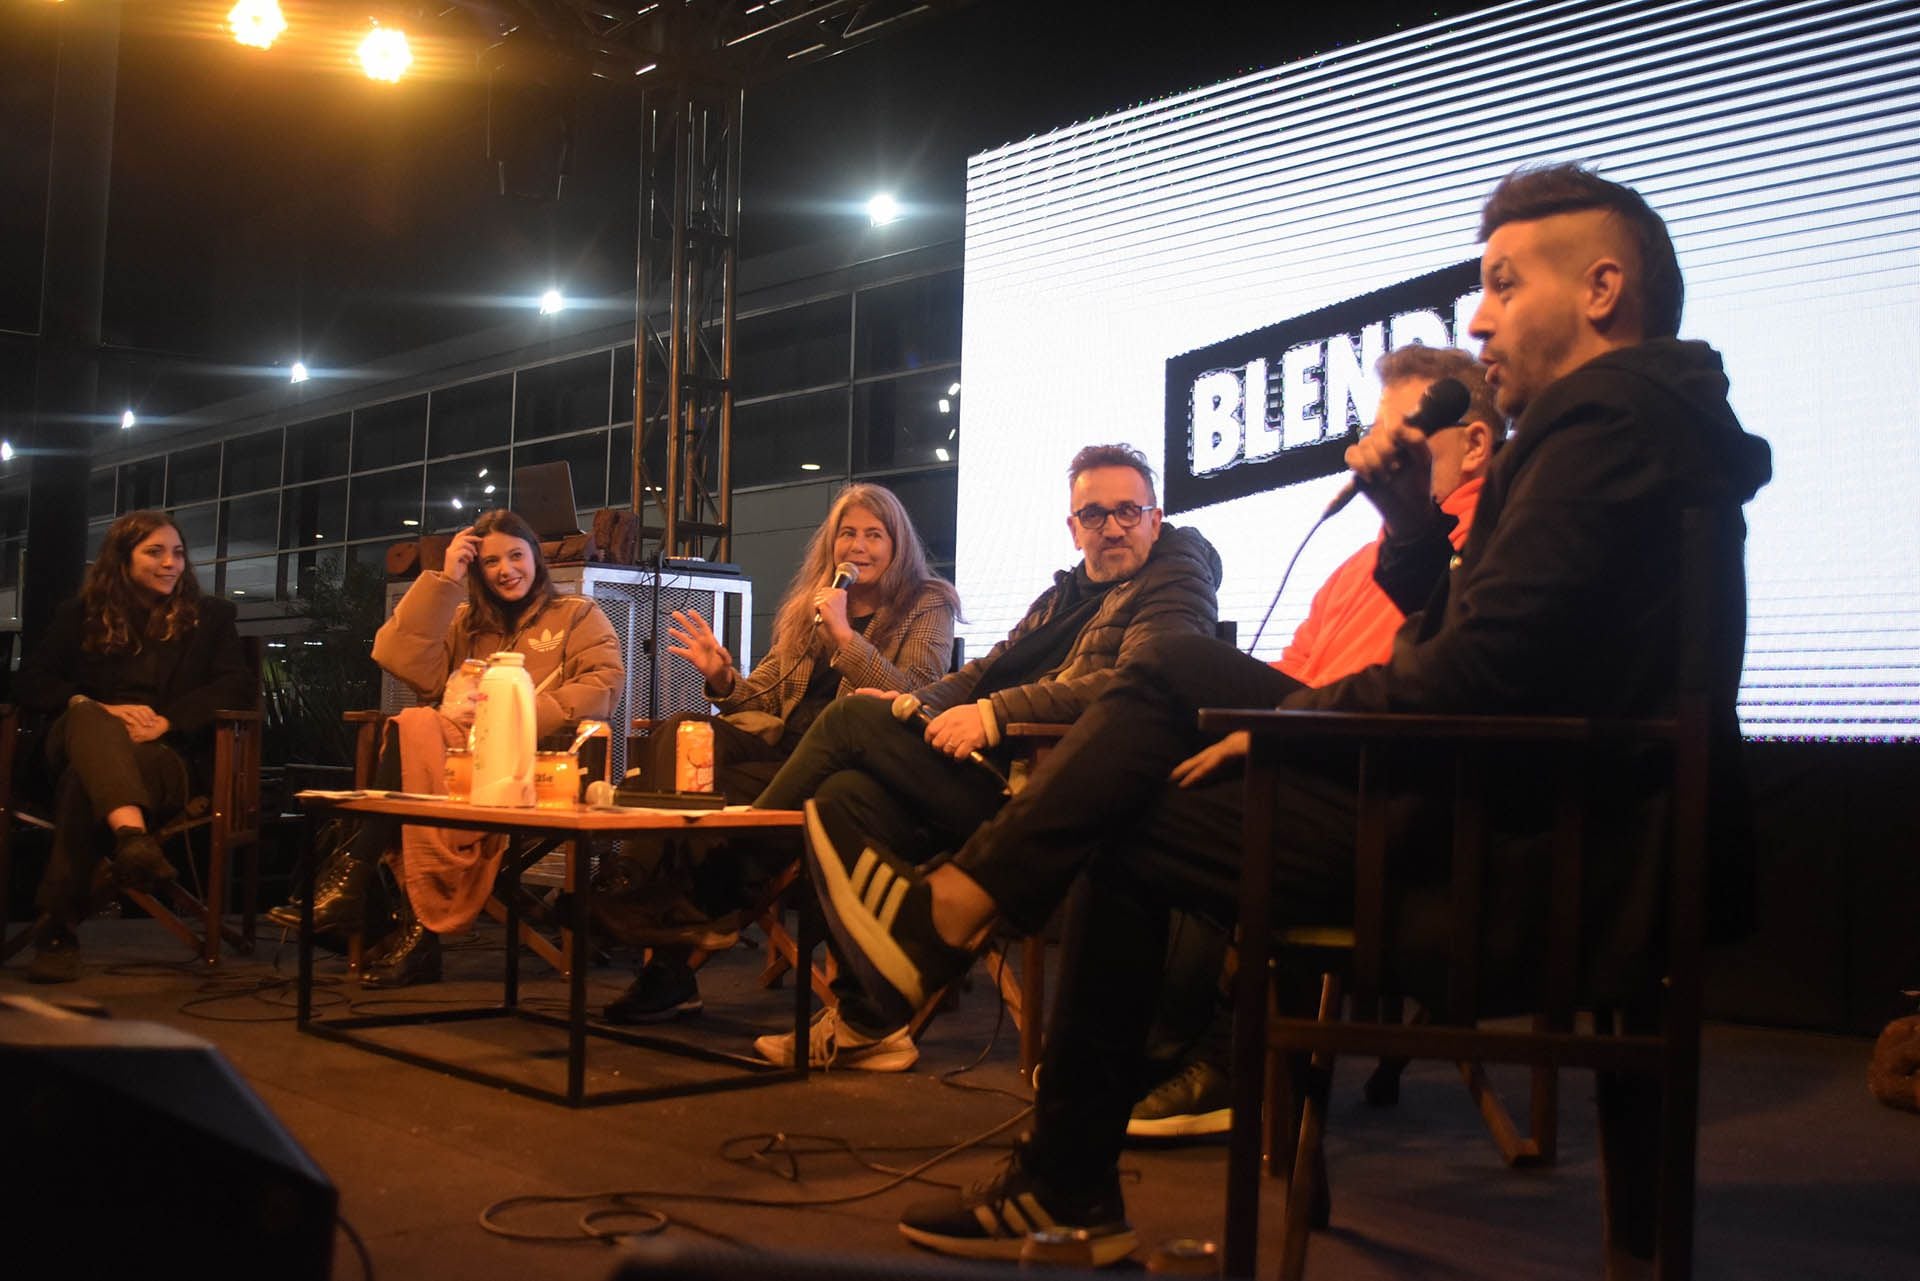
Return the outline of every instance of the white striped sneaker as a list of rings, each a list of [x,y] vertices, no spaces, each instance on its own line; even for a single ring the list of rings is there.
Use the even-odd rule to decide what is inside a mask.
[[[1116,1175],[1109,1174],[1103,1186],[1090,1193],[1076,1193],[1049,1186],[1024,1167],[1025,1147],[1017,1146],[1000,1173],[961,1192],[953,1192],[909,1206],[898,1221],[901,1233],[915,1243],[944,1254],[973,1259],[1018,1260],[1029,1236],[1038,1231],[1085,1233],[1086,1264],[1101,1268],[1129,1256],[1138,1242],[1126,1218]]]
[[[814,1017],[809,1034],[809,1067],[821,1070],[838,1068],[880,1072],[905,1072],[917,1061],[919,1051],[904,1026],[877,1038],[866,1036],[841,1022],[834,1008],[822,1008]],[[793,1066],[795,1037],[792,1032],[758,1037],[753,1043],[754,1050],[764,1061],[785,1067]]]
[[[965,973],[972,963],[974,952],[945,944],[932,924],[930,890],[918,869],[848,830],[834,831],[836,821],[813,800],[805,803],[808,856],[826,920],[856,979],[885,1007],[900,999],[916,1011],[928,998]]]

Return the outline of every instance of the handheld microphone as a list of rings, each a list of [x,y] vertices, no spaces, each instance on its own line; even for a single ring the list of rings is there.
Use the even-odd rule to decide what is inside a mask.
[[[934,717],[915,695],[908,693],[901,693],[891,702],[891,713],[896,720],[904,724],[916,721],[923,727],[930,725]],[[966,759],[987,772],[1006,790],[1010,787],[1006,776],[977,749],[968,753]]]
[[[1414,412],[1405,421],[1424,435],[1458,424],[1469,408],[1471,397],[1466,387],[1458,379],[1447,377],[1435,381],[1427,388]],[[1322,520],[1329,518],[1345,508],[1362,489],[1359,477],[1352,477],[1327,505]]]
[[[859,567],[851,562],[842,562],[836,565],[835,572],[831,585],[831,590],[844,590],[858,583],[860,575]],[[816,625],[823,621],[821,612],[817,609],[813,620]]]

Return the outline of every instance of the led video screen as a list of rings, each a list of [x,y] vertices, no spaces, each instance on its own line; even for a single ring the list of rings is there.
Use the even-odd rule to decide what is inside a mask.
[[[971,653],[1002,636],[1073,551],[1066,525],[1066,462],[1086,442],[1129,441],[1159,470],[1169,520],[1200,528],[1226,560],[1221,606],[1247,647],[1294,548],[1343,479],[1339,455],[1375,409],[1374,358],[1409,341],[1475,347],[1463,328],[1477,300],[1478,208],[1497,179],[1516,165],[1577,159],[1639,189],[1669,221],[1687,282],[1682,337],[1706,339],[1724,354],[1741,420],[1773,445],[1775,479],[1749,507],[1750,629],[1740,714],[1751,737],[1914,738],[1920,727],[1920,283],[1920,4],[1580,3],[1502,5],[1120,112],[976,156],[969,162],[957,568]],[[1368,504],[1358,501],[1314,535],[1254,652],[1276,657],[1327,574],[1378,528]]]

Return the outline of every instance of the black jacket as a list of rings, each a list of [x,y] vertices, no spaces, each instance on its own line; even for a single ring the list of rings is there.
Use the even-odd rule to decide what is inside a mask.
[[[209,596],[201,601],[199,622],[188,634],[165,646],[159,697],[153,709],[170,722],[168,740],[188,749],[196,747],[219,709],[254,707],[258,701],[257,674],[248,665],[235,625],[236,613],[232,604]],[[26,709],[55,713],[65,709],[72,695],[79,694],[105,702],[122,701],[119,673],[124,665],[123,657],[87,651],[82,645],[85,616],[82,600],[76,596],[61,604],[32,653],[25,658],[14,684],[17,702]]]
[[[1724,937],[1744,930],[1751,913],[1752,871],[1735,707],[1746,618],[1742,507],[1771,476],[1770,447],[1742,428],[1730,407],[1720,357],[1704,343],[1657,339],[1599,357],[1547,387],[1524,412],[1490,470],[1460,563],[1441,579],[1424,609],[1402,625],[1389,661],[1328,685],[1291,694],[1284,706],[1369,711],[1658,715],[1671,709],[1676,686],[1681,514],[1690,507],[1713,512],[1729,536],[1715,603],[1721,650],[1715,672],[1714,833],[1709,893],[1712,933]],[[1634,982],[1635,952],[1652,940],[1658,917],[1658,859],[1624,856],[1590,871],[1613,919],[1595,925],[1596,968]],[[1617,761],[1600,785],[1614,790],[1600,817],[1602,849],[1657,851],[1665,809],[1655,770]],[[1523,754],[1503,776],[1507,830],[1537,830],[1545,793]],[[1513,864],[1523,880],[1542,873],[1522,852]],[[1409,822],[1432,818],[1410,804]],[[1516,888],[1515,905],[1540,886]],[[1429,790],[1409,780],[1409,798]]]
[[[1216,591],[1224,571],[1217,551],[1196,529],[1165,525],[1140,571],[1129,580],[1112,586],[1072,644],[1063,664],[1049,677],[995,691],[989,698],[1000,726],[1015,722],[1070,723],[1109,685],[1119,667],[1156,637],[1189,633],[1212,635],[1217,619]],[[1007,637],[985,655],[917,693],[928,710],[939,711],[969,700],[984,678],[1011,646],[1052,619],[1073,569],[1056,571],[1053,585],[1035,599]]]

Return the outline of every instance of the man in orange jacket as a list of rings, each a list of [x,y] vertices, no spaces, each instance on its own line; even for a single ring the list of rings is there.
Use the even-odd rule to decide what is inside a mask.
[[[1381,533],[1340,565],[1315,594],[1308,613],[1274,667],[1307,686],[1319,686],[1387,659],[1406,611],[1395,600],[1422,602],[1436,575],[1465,542],[1487,468],[1506,429],[1481,365],[1465,351],[1414,345],[1388,352],[1376,365],[1383,389],[1373,431],[1389,431],[1413,412],[1433,382],[1453,377],[1469,390],[1469,405],[1462,422],[1433,430],[1426,439],[1432,458],[1430,493],[1437,512],[1399,512],[1386,502]],[[1231,1022],[1218,994],[1227,941],[1218,930],[1180,914],[1175,919],[1150,1056],[1160,1069],[1160,1082],[1138,1102],[1128,1122],[1129,1136],[1167,1139],[1224,1133],[1231,1125],[1227,1063]],[[1174,781],[1190,787],[1221,772],[1247,752],[1247,735],[1235,733],[1176,766]],[[1375,579],[1387,551],[1386,580],[1392,591]]]

